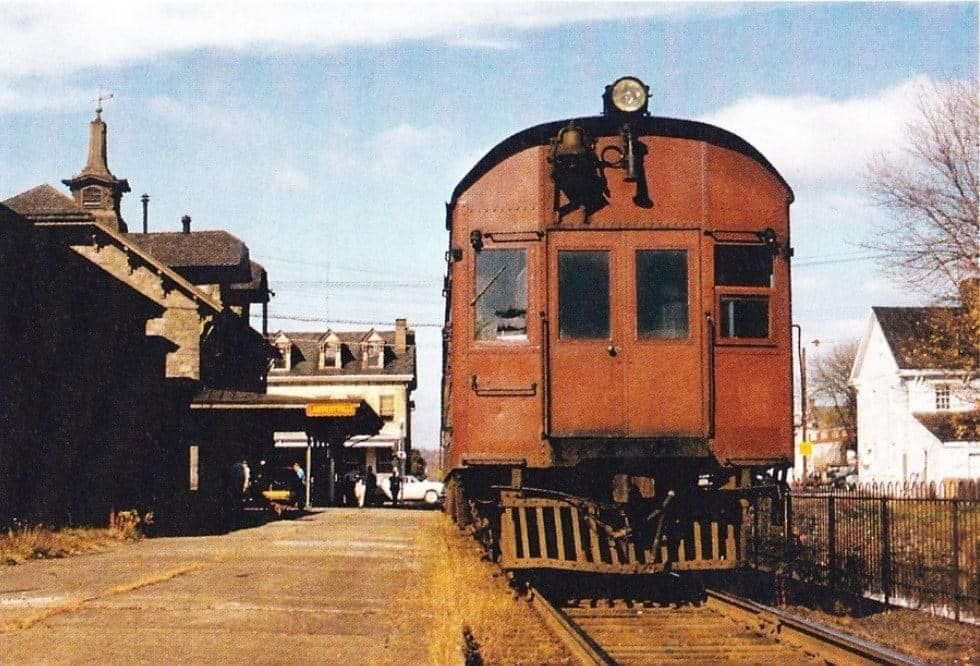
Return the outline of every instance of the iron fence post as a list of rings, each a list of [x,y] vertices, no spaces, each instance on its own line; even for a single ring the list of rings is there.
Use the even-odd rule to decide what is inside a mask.
[[[951,499],[952,547],[952,558],[953,562],[951,574],[953,578],[953,591],[954,615],[957,622],[960,620],[960,567],[959,562],[960,558],[959,521],[959,500],[955,498]]]
[[[881,582],[884,599],[886,606],[890,605],[891,578],[892,574],[891,569],[890,526],[890,521],[887,497],[880,497],[880,515],[881,533],[880,537],[881,549]]]
[[[827,497],[828,525],[827,535],[828,543],[828,551],[829,581],[831,589],[836,589],[837,585],[837,560],[836,537],[836,517],[835,496],[831,494]]]

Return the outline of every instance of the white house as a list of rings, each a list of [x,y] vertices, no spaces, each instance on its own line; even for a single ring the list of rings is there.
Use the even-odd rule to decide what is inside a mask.
[[[383,425],[379,434],[370,437],[358,436],[344,442],[344,458],[336,472],[342,474],[347,468],[370,466],[377,472],[391,472],[394,463],[404,470],[404,461],[411,449],[411,416],[413,405],[411,394],[417,385],[414,331],[408,328],[405,319],[396,319],[394,330],[295,332],[280,331],[270,337],[270,341],[279,349],[281,356],[274,363],[269,373],[267,390],[270,395],[299,397],[309,400],[321,399],[354,398],[366,401],[381,418]],[[277,440],[277,446],[287,445],[291,442]],[[287,439],[291,433],[282,433]]]
[[[857,394],[857,413],[859,477],[861,482],[942,482],[948,479],[980,478],[980,423],[978,405],[980,382],[970,379],[964,367],[940,367],[950,363],[930,359],[922,353],[923,342],[936,339],[935,317],[948,313],[952,308],[920,307],[873,307],[849,379]]]

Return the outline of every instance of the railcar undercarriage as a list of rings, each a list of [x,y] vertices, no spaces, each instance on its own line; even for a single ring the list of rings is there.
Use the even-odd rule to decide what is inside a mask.
[[[749,470],[726,477],[729,483],[715,485],[708,475],[697,475],[695,466],[672,465],[670,477],[606,474],[594,468],[589,476],[579,471],[541,471],[512,469],[460,470],[448,483],[446,509],[461,526],[469,526],[491,557],[507,570],[548,569],[615,574],[645,574],[733,569],[744,562],[750,527],[748,517],[749,495],[761,493],[780,495],[780,484],[762,473]],[[604,499],[588,489],[613,487]],[[531,485],[522,482],[529,476],[538,483]]]

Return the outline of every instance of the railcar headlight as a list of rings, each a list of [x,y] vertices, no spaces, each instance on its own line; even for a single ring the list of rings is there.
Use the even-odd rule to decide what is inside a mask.
[[[611,110],[626,114],[646,113],[650,88],[637,78],[627,76],[616,80],[606,91],[606,109],[607,113]],[[608,108],[611,104],[612,109]]]

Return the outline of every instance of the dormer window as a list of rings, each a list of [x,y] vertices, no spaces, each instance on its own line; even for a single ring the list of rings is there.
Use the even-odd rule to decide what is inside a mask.
[[[319,365],[320,369],[328,369],[332,368],[339,369],[343,367],[343,345],[339,337],[336,333],[329,331],[321,338],[320,347],[320,361]]]
[[[381,335],[373,330],[362,344],[362,367],[367,368],[384,368],[385,358],[385,342]]]
[[[273,342],[281,355],[273,360],[272,369],[278,371],[289,371],[291,368],[293,346],[289,338],[282,333],[279,333]]]

